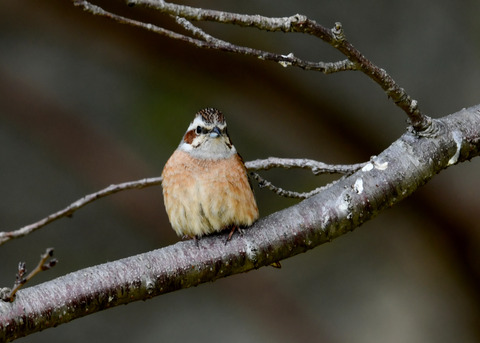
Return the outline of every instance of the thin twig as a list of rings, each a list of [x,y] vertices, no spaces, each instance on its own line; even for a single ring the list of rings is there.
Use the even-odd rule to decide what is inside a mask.
[[[271,31],[293,32],[295,27],[295,23],[304,22],[308,20],[306,16],[298,14],[288,17],[283,17],[275,18],[258,15],[253,15],[243,14],[199,8],[175,4],[160,0],[127,0],[129,6],[138,5],[143,5],[154,9],[162,13],[185,18],[194,21],[207,21],[228,24],[232,24],[245,27],[255,27],[262,30]]]
[[[127,0],[129,6],[142,5],[177,18],[177,22],[201,39],[192,39],[186,36],[175,38],[171,31],[158,28],[151,24],[142,23],[107,12],[85,1],[77,0],[73,3],[94,14],[108,17],[122,23],[141,27],[175,39],[181,39],[202,48],[214,49],[254,56],[262,59],[275,61],[284,66],[297,66],[304,69],[320,71],[324,73],[330,73],[349,70],[360,70],[382,87],[389,98],[407,114],[414,129],[418,132],[430,130],[433,122],[430,117],[422,113],[418,107],[418,102],[410,97],[403,88],[401,88],[385,70],[375,65],[356,49],[346,38],[341,23],[336,22],[334,28],[329,29],[302,15],[298,14],[288,17],[275,18],[258,15],[248,15],[193,7],[175,4],[160,0]],[[246,27],[252,27],[268,31],[299,32],[318,37],[338,50],[346,56],[346,60],[328,63],[304,61],[296,57],[291,53],[280,55],[264,51],[239,46],[219,40],[205,33],[189,22],[194,21],[209,21]]]
[[[18,267],[18,271],[16,275],[16,280],[13,288],[8,294],[3,291],[3,296],[1,300],[9,302],[14,302],[16,292],[24,285],[40,272],[48,270],[52,268],[57,264],[58,260],[56,259],[47,260],[53,256],[54,248],[47,248],[45,253],[40,256],[41,259],[37,265],[26,277],[24,276],[27,271],[25,262],[20,262]]]
[[[168,30],[149,23],[145,23],[112,13],[105,10],[98,6],[92,4],[87,1],[79,0],[74,2],[75,5],[81,7],[86,11],[90,13],[108,18],[123,24],[139,27],[158,34],[174,39],[180,40],[196,46],[196,47],[223,51],[256,57],[260,59],[274,61],[284,66],[296,66],[306,70],[314,70],[327,74],[341,71],[358,69],[349,59],[335,62],[318,62],[306,61],[296,57],[291,53],[283,54],[279,54],[232,44],[213,37],[208,41],[191,37]],[[168,14],[175,15],[175,10]],[[185,22],[180,22],[179,24],[185,25]]]
[[[176,16],[175,18],[176,22],[190,32],[196,37],[205,41],[213,43],[218,42],[222,44],[228,44],[227,42],[219,40],[220,39],[215,38],[196,26],[186,19],[182,17]]]
[[[266,170],[274,168],[283,168],[288,169],[293,168],[310,169],[314,175],[323,174],[332,174],[336,173],[341,174],[350,174],[360,169],[365,166],[367,162],[349,165],[333,165],[309,159],[294,159],[270,157],[265,159],[250,161],[245,163],[247,169],[251,171]]]
[[[314,175],[325,174],[343,174],[346,176],[352,174],[365,166],[368,162],[350,165],[330,165],[318,161],[307,159],[291,159],[271,157],[267,159],[250,161],[246,163],[247,169],[251,171],[250,174],[258,183],[261,188],[266,188],[281,196],[291,198],[305,199],[319,193],[337,182],[338,180],[332,182],[325,186],[320,187],[308,192],[298,192],[286,190],[273,184],[272,183],[253,171],[264,170],[268,170],[274,168],[286,168],[284,169],[296,168],[307,169],[311,170]]]
[[[272,18],[255,15],[245,15],[227,12],[216,11],[173,4],[164,1],[136,0],[129,1],[130,5],[139,4],[147,6],[176,17],[177,22],[200,39],[197,39],[168,30],[149,23],[145,23],[114,14],[84,0],[75,0],[74,4],[95,15],[103,16],[124,24],[135,26],[175,39],[187,42],[201,48],[213,49],[252,56],[265,60],[275,61],[285,67],[290,66],[296,66],[306,70],[313,70],[322,72],[326,74],[350,70],[360,70],[380,85],[390,99],[407,114],[414,129],[418,132],[430,129],[432,122],[431,118],[422,113],[418,107],[418,102],[410,97],[393,79],[385,70],[375,65],[356,49],[351,43],[346,40],[341,23],[336,23],[334,29],[328,29],[302,15],[295,15],[290,17]],[[348,59],[335,62],[311,62],[295,57],[293,53],[279,54],[232,44],[209,35],[191,23],[186,19],[201,21],[212,21],[243,26],[250,26],[269,31],[300,32],[318,37],[331,45],[344,54]]]
[[[330,187],[340,180],[344,178],[346,175],[341,178],[330,183],[324,186],[319,187],[311,191],[307,192],[298,192],[286,190],[280,187],[274,185],[269,181],[260,176],[259,174],[254,172],[250,172],[250,174],[258,183],[260,188],[266,188],[270,190],[276,194],[284,197],[302,199],[306,199],[315,195],[321,192]]]
[[[157,185],[161,183],[161,177],[154,178],[148,178],[137,181],[127,182],[120,184],[112,185],[102,190],[85,196],[62,210],[48,216],[39,221],[21,228],[17,230],[8,232],[0,232],[0,245],[11,239],[21,237],[29,234],[52,222],[61,218],[71,216],[76,210],[98,199],[128,189],[139,189],[154,185]]]

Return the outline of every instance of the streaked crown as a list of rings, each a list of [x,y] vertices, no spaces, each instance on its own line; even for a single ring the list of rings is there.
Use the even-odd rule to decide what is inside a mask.
[[[203,109],[196,113],[196,117],[200,116],[205,124],[207,125],[220,126],[226,126],[226,124],[224,116],[222,112],[217,109],[213,108],[205,108],[207,109]]]

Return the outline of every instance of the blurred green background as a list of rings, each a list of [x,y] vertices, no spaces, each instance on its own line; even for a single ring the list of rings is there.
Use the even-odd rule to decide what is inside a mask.
[[[14,230],[62,209],[77,199],[112,184],[159,175],[196,111],[206,106],[218,107],[225,113],[234,144],[246,161],[270,156],[311,158],[330,163],[357,163],[379,153],[406,131],[406,116],[387,99],[380,87],[358,71],[325,76],[248,57],[203,50],[84,12],[66,0],[0,1],[0,173],[1,179],[0,230]],[[444,171],[411,197],[355,231],[328,244],[282,262],[283,269],[267,268],[96,314],[17,340],[21,342],[135,342],[221,342],[478,342],[480,338],[480,202],[478,198],[480,163],[479,158]],[[288,16],[299,12],[328,27],[342,21],[348,39],[375,63],[388,71],[420,104],[421,109],[436,118],[480,102],[480,41],[479,2],[417,1],[243,1],[216,1],[194,2],[196,6],[268,16]],[[60,264],[36,278],[31,285],[86,267],[162,247],[178,241],[166,218],[160,186],[118,194],[99,201],[24,238],[0,246],[0,286],[12,286],[18,261],[25,261],[31,270],[46,247],[53,246]],[[210,33],[232,42],[313,60],[334,61],[344,57],[319,40],[297,34],[269,33],[209,23],[201,26]],[[270,171],[262,174],[278,185],[293,190],[310,190],[332,179],[298,171]],[[127,7],[122,1],[95,2],[118,13],[173,28],[172,20],[147,9]],[[256,188],[257,199],[263,216],[296,203]]]

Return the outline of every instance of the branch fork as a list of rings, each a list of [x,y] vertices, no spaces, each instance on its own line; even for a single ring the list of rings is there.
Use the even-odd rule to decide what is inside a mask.
[[[375,65],[358,51],[346,38],[341,23],[337,22],[332,29],[328,29],[305,16],[298,14],[287,17],[276,18],[257,15],[250,15],[205,9],[171,3],[161,0],[127,0],[129,6],[141,5],[153,9],[176,18],[177,23],[191,33],[192,37],[159,27],[155,25],[138,21],[106,11],[84,0],[73,0],[74,4],[95,15],[103,16],[121,23],[142,28],[173,39],[181,40],[201,48],[211,49],[253,56],[265,60],[275,61],[284,67],[293,66],[308,70],[319,71],[326,74],[344,71],[355,70],[361,71],[379,85],[385,92],[389,98],[406,113],[414,130],[418,133],[428,129],[432,124],[431,118],[421,112],[418,106],[418,102],[410,97],[393,79],[385,70]],[[297,32],[315,36],[332,46],[346,56],[346,60],[331,62],[314,62],[295,57],[293,53],[284,55],[237,45],[221,40],[206,33],[191,22],[194,21],[207,21],[235,25],[243,27],[255,27],[261,30],[268,31]]]

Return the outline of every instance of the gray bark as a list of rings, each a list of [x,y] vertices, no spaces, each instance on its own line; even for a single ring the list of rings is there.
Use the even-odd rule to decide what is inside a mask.
[[[184,241],[161,249],[77,271],[51,281],[19,291],[14,302],[0,302],[0,341],[9,341],[105,309],[139,300],[144,300],[169,292],[190,287],[231,275],[259,268],[306,251],[336,238],[350,231],[411,194],[440,171],[458,163],[468,160],[480,154],[480,104],[433,122],[433,128],[428,135],[419,135],[410,130],[359,171],[333,184],[320,193],[293,206],[261,219],[241,235],[236,234],[226,246],[224,234],[202,238],[197,245],[192,241]]]

